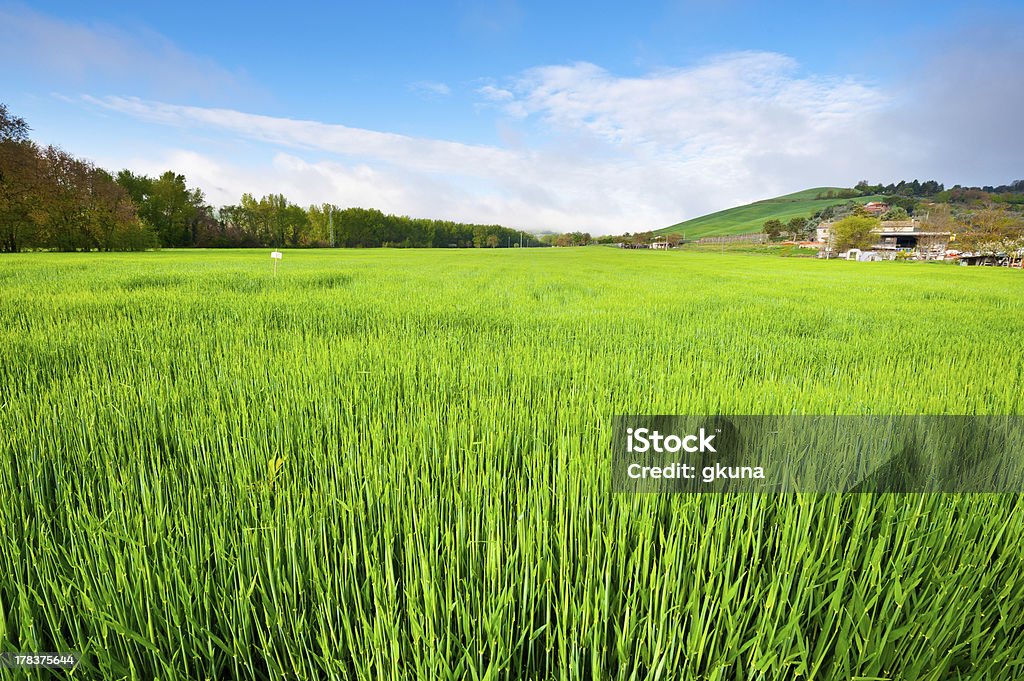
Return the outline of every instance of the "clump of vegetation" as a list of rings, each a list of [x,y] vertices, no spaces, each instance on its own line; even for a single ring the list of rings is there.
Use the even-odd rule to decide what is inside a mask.
[[[768,236],[770,241],[779,241],[783,239],[798,240],[802,240],[807,238],[812,230],[810,221],[806,218],[802,217],[793,217],[786,224],[778,219],[771,219],[765,222],[763,226],[763,232]]]
[[[886,221],[904,221],[909,219],[910,216],[905,208],[898,206],[896,206],[891,208],[881,216],[881,220]]]

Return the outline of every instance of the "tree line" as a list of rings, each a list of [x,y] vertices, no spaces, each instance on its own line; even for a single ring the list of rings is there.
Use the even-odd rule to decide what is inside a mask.
[[[872,185],[866,180],[859,181],[853,189],[853,196],[867,196],[881,194],[892,196],[923,197],[930,197],[944,191],[944,185],[934,180],[927,180],[922,182],[917,179],[903,180],[885,185],[880,183]],[[851,198],[846,196],[838,198]]]
[[[384,214],[380,210],[320,204],[305,208],[293,203],[280,193],[258,198],[245,193],[238,204],[216,208],[208,204],[201,189],[188,187],[185,176],[169,170],[156,178],[123,170],[114,175],[57,147],[39,145],[30,139],[28,124],[0,102],[0,251],[13,252],[36,249],[65,251],[114,250],[140,250],[164,247],[303,247],[492,248],[549,245],[527,232],[498,225],[485,225]]]
[[[915,180],[873,185],[862,179],[852,190],[841,190],[845,194],[836,198],[849,198],[882,194],[890,205],[900,205],[912,213],[912,206],[922,199],[938,203],[967,204],[998,203],[1012,205],[1024,205],[1024,180],[1017,180],[1004,185],[969,186],[955,185],[947,190],[944,185],[933,180],[922,182]]]

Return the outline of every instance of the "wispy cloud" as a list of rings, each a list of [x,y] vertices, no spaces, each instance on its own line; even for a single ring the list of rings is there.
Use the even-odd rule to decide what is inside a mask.
[[[451,88],[446,83],[434,81],[418,81],[409,86],[414,91],[427,96],[447,96],[451,94]]]
[[[515,98],[515,96],[511,90],[498,87],[493,84],[487,84],[477,88],[477,93],[481,95],[486,99],[493,102],[506,102]]]
[[[53,87],[69,87],[77,89],[123,90],[127,87],[134,92],[160,98],[206,101],[226,101],[258,89],[243,73],[230,71],[213,61],[187,53],[162,35],[144,27],[136,27],[131,31],[101,23],[88,24],[68,22],[19,5],[0,6],[0,59],[6,65],[17,64],[20,71],[39,79],[44,79]]]
[[[186,106],[116,96],[98,97],[84,96],[83,100],[107,109],[159,124],[221,130],[241,137],[295,149],[325,152],[358,159],[379,161],[393,164],[415,171],[465,175],[492,175],[495,169],[511,169],[518,160],[513,154],[494,147],[423,138],[314,121],[283,118],[247,113],[229,109]]]

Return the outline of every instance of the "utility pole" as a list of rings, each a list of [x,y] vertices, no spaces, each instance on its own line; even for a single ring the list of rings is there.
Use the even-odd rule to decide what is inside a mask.
[[[330,244],[333,249],[335,246],[335,237],[333,223],[333,205],[330,205],[328,210],[329,214],[330,238]]]

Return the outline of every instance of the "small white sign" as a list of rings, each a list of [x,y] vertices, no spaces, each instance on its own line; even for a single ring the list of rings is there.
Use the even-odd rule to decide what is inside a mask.
[[[279,251],[275,251],[271,253],[271,258],[279,260],[283,258],[283,254]]]

